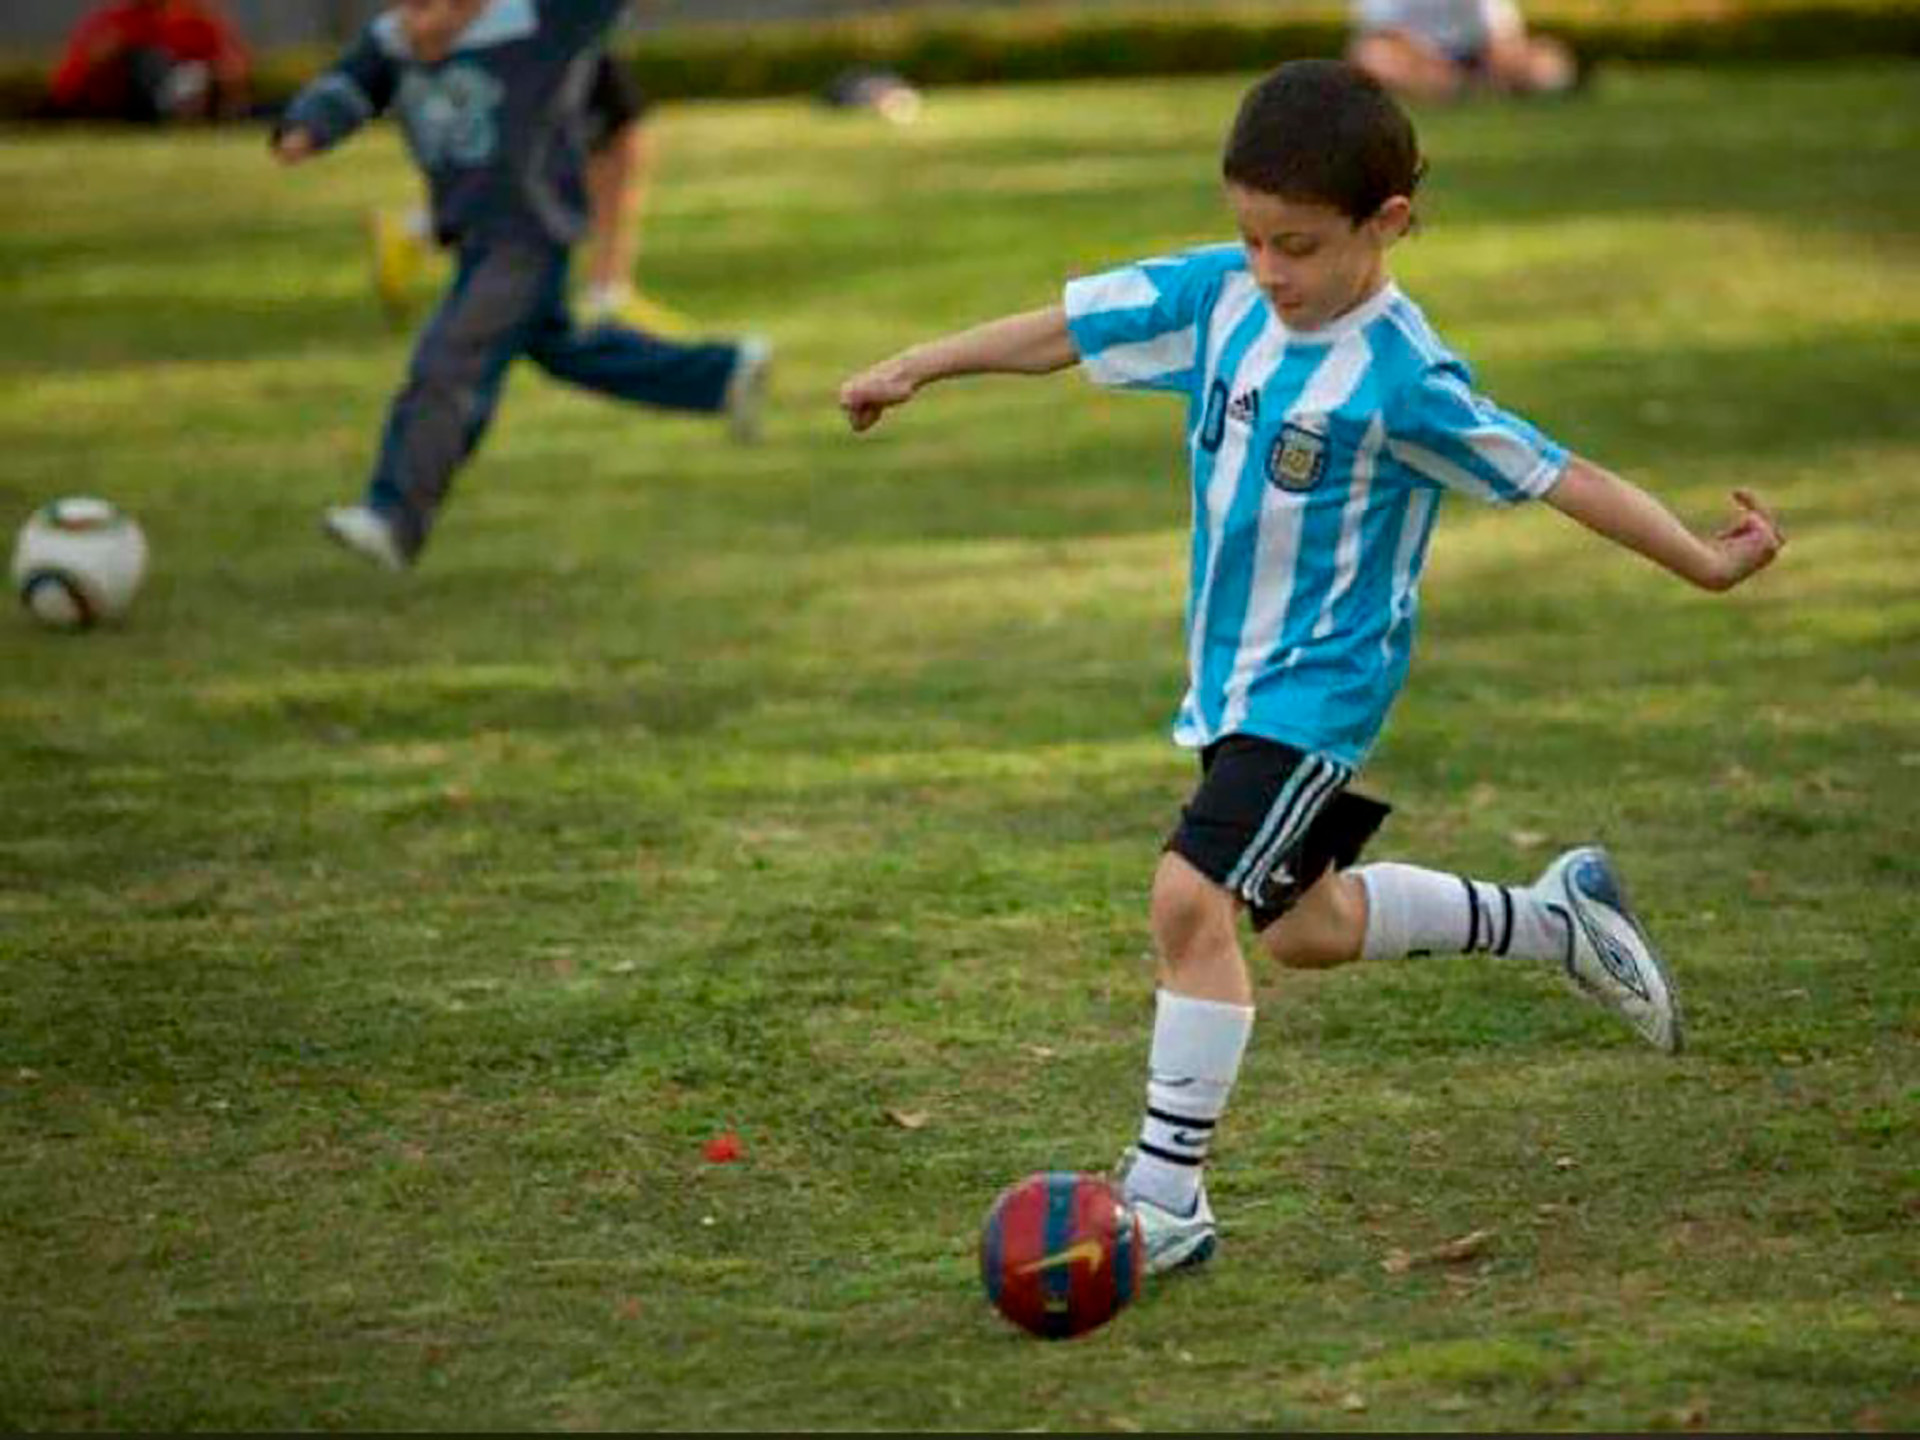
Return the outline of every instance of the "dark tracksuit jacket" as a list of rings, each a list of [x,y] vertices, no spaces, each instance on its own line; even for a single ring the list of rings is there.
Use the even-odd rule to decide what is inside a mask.
[[[615,325],[576,329],[565,307],[569,250],[586,228],[585,103],[605,33],[626,0],[490,0],[436,64],[413,57],[397,12],[376,18],[340,60],[293,99],[276,131],[304,130],[321,150],[338,144],[367,121],[392,109],[400,119],[410,152],[429,182],[436,234],[458,256],[454,280],[416,345],[406,383],[393,402],[367,496],[367,504],[389,517],[409,554],[419,552],[456,471],[487,429],[510,361],[522,353],[559,379],[622,399],[679,410],[719,411],[740,352],[734,344],[680,344]]]

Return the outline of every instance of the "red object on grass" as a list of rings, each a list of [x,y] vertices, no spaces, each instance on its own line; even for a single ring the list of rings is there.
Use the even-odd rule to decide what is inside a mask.
[[[726,1131],[715,1136],[707,1142],[704,1153],[707,1160],[716,1163],[728,1163],[742,1158],[743,1150],[738,1136],[733,1131]]]

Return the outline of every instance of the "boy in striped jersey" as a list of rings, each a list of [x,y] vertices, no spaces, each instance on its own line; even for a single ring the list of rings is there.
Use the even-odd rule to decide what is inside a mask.
[[[1315,967],[1436,952],[1489,951],[1549,965],[1668,1053],[1682,1042],[1673,988],[1604,851],[1588,846],[1562,855],[1530,886],[1499,885],[1398,863],[1351,867],[1388,808],[1348,790],[1407,674],[1419,578],[1439,500],[1450,490],[1501,506],[1535,498],[1702,589],[1724,591],[1769,564],[1784,540],[1771,514],[1745,491],[1724,529],[1697,535],[1644,490],[1573,454],[1470,389],[1468,372],[1387,274],[1387,251],[1409,231],[1422,163],[1410,121],[1378,81],[1342,61],[1283,64],[1247,93],[1227,141],[1222,172],[1240,242],[1147,261],[1068,283],[1063,303],[988,323],[907,350],[847,380],[839,401],[858,432],[935,380],[981,372],[1049,373],[1076,363],[1099,385],[1170,392],[1184,399],[1193,502],[1186,694],[1173,727],[1176,742],[1199,751],[1202,777],[1160,859],[1150,899],[1159,984],[1143,1125],[1125,1177],[1156,1272],[1206,1260],[1216,1238],[1200,1171],[1240,1066],[1253,1018],[1252,991],[1236,923],[1247,912],[1263,948],[1285,965]]]

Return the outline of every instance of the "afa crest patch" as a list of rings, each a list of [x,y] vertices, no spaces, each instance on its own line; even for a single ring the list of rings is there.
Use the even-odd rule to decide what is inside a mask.
[[[1290,422],[1283,425],[1268,454],[1266,470],[1269,481],[1284,490],[1297,493],[1312,489],[1322,477],[1326,468],[1328,446],[1326,436],[1299,424]]]

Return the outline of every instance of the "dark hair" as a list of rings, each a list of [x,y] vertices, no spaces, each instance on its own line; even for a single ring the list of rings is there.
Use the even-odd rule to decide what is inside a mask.
[[[1243,99],[1225,146],[1222,169],[1227,180],[1271,195],[1334,207],[1356,224],[1373,216],[1391,196],[1413,196],[1425,169],[1413,126],[1403,109],[1377,80],[1358,68],[1339,60],[1307,59],[1284,63],[1257,82]]]

